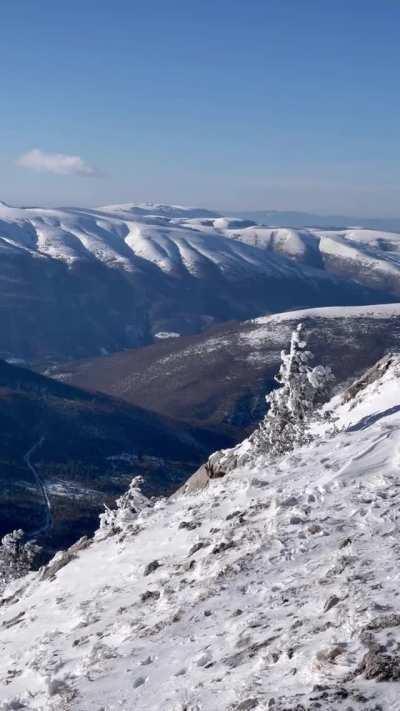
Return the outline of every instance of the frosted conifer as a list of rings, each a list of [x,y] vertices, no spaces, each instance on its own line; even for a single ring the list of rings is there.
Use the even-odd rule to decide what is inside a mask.
[[[275,379],[281,386],[267,395],[266,400],[269,408],[267,413],[260,425],[250,439],[260,453],[266,453],[273,456],[277,456],[307,443],[311,440],[309,425],[311,416],[328,396],[329,390],[334,377],[330,368],[320,365],[312,367],[313,354],[307,348],[307,342],[304,337],[302,323],[292,333],[289,352],[281,351],[281,364],[278,374]]]
[[[22,529],[17,529],[7,534],[2,538],[0,546],[0,589],[4,588],[9,582],[25,575],[31,570],[34,562],[41,549],[39,546],[31,542],[24,542],[25,535]]]
[[[150,505],[150,501],[142,492],[140,488],[143,482],[143,477],[137,476],[132,479],[128,490],[120,497],[116,501],[116,509],[111,509],[105,505],[105,511],[99,516],[100,522],[99,531],[102,532],[114,534],[122,532],[128,525],[134,521],[142,510]]]

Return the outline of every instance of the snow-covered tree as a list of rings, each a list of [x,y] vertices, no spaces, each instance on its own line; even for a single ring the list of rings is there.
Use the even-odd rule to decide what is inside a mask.
[[[142,492],[140,487],[143,483],[143,477],[137,475],[131,482],[128,491],[116,500],[116,509],[111,509],[105,505],[105,511],[99,517],[100,521],[99,530],[100,533],[107,533],[114,534],[122,532],[128,525],[134,521],[142,510],[150,505],[150,501]]]
[[[32,542],[25,542],[25,535],[22,529],[17,529],[7,534],[2,538],[0,546],[0,589],[2,589],[12,580],[21,577],[26,574],[31,570],[35,560],[42,548]]]
[[[281,386],[268,394],[266,398],[269,408],[267,413],[260,425],[250,439],[260,453],[265,453],[273,456],[277,456],[309,442],[311,438],[309,427],[311,416],[316,414],[317,408],[327,399],[334,377],[330,368],[319,365],[312,367],[313,354],[307,348],[307,342],[304,336],[301,322],[292,333],[289,353],[282,351],[281,356],[281,364],[278,375],[274,378]]]

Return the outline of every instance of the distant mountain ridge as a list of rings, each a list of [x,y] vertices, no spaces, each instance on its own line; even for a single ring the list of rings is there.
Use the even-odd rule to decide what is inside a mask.
[[[278,227],[290,227],[299,228],[303,227],[340,228],[345,228],[357,226],[372,229],[394,231],[400,231],[400,217],[385,218],[377,217],[368,217],[352,216],[336,214],[327,215],[323,214],[298,211],[282,210],[240,210],[238,211],[228,211],[227,214],[246,219],[252,220],[260,224],[265,224]]]
[[[284,310],[324,305],[362,304],[392,301],[395,292],[385,280],[353,280],[353,265],[348,260],[337,270],[322,268],[318,262],[295,259],[283,249],[266,249],[248,239],[249,222],[222,217],[210,210],[147,203],[129,204],[94,209],[70,208],[57,209],[0,207],[0,357],[23,359],[28,362],[40,358],[55,360],[112,352],[153,342],[158,333],[192,334],[201,331],[213,324],[234,319],[240,320]]]

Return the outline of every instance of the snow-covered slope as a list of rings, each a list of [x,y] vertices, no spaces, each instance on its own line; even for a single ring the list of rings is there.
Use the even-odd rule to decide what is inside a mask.
[[[313,228],[301,228],[269,227],[234,218],[197,219],[187,221],[199,229],[219,231],[233,239],[265,251],[283,255],[297,262],[356,280],[360,283],[380,290],[384,286],[394,294],[400,294],[400,233],[360,228],[353,228],[338,230],[324,230]]]
[[[197,274],[206,261],[219,262],[227,269],[235,257],[250,253],[239,247],[232,248],[228,241],[219,255],[215,238],[202,238],[192,230],[180,226],[178,218],[186,214],[190,217],[197,214],[197,210],[159,205],[132,205],[107,207],[98,210],[64,209],[13,208],[0,206],[0,235],[2,249],[24,250],[39,256],[48,256],[70,265],[78,261],[95,261],[127,271],[140,270],[140,259],[145,259],[167,273],[178,273],[181,269]],[[207,211],[198,210],[201,216]]]
[[[253,317],[265,313],[318,305],[359,304],[392,300],[397,290],[397,265],[391,251],[381,260],[387,280],[364,279],[362,286],[353,279],[353,266],[344,271],[344,280],[322,267],[315,246],[316,236],[284,240],[283,248],[264,249],[264,242],[254,238],[256,228],[246,226],[248,222],[220,217],[208,210],[146,203],[109,206],[97,209],[67,208],[60,209],[16,208],[0,203],[0,356],[28,359],[74,357],[110,352],[151,342],[158,333],[197,333],[215,322]],[[363,269],[369,270],[372,258],[365,255],[380,249],[372,244],[372,237],[363,252]],[[343,236],[324,237],[343,253]],[[312,256],[302,259],[303,241]],[[260,227],[262,234],[272,232]]]
[[[329,230],[281,228],[272,228],[255,225],[242,228],[227,225],[225,231],[231,238],[267,251],[285,255],[298,262],[319,268],[343,277],[347,277],[373,288],[382,289],[384,285],[393,294],[400,294],[400,233],[395,233],[359,228],[334,231]],[[215,219],[214,224],[219,222]]]
[[[400,669],[399,539],[400,359],[388,358],[336,403],[340,426],[346,428],[334,437],[325,436],[272,465],[262,458],[212,483],[201,493],[158,502],[153,508],[145,509],[123,534],[81,545],[40,573],[13,584],[1,606],[0,650],[3,664],[0,679],[1,709],[41,709],[173,711],[284,710],[303,709],[389,711],[398,709]]]
[[[400,316],[400,303],[394,303],[390,304],[379,304],[364,306],[330,307],[299,310],[295,310],[258,318],[251,321],[255,325],[277,324],[287,321],[310,319],[347,319],[351,320],[356,319],[394,319]]]

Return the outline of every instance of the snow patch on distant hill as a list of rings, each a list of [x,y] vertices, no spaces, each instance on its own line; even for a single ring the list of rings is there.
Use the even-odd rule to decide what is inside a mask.
[[[176,332],[157,332],[154,337],[157,339],[161,339],[161,340],[165,339],[174,338],[179,338],[180,334]]]
[[[395,303],[391,304],[382,304],[363,306],[337,306],[296,310],[257,318],[250,322],[260,325],[283,321],[298,320],[309,318],[370,318],[386,319],[392,317],[396,317],[400,315],[400,303]]]
[[[115,204],[102,207],[99,210],[112,213],[130,213],[139,216],[157,216],[166,217],[170,219],[177,218],[193,219],[196,218],[217,218],[219,213],[207,209],[177,205],[172,205],[148,202],[142,203],[135,203]]]

